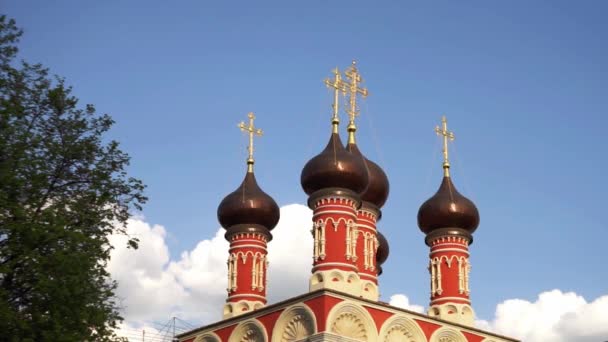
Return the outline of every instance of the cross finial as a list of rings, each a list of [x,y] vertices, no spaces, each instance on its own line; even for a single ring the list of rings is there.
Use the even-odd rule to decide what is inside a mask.
[[[435,131],[438,136],[442,136],[443,142],[443,154],[444,160],[443,164],[444,172],[444,176],[449,177],[449,171],[450,165],[448,157],[448,141],[454,141],[455,137],[453,132],[448,131],[447,124],[447,120],[445,116],[442,116],[442,127],[436,126]]]
[[[334,78],[333,82],[329,77],[324,80],[325,85],[329,88],[334,88],[334,102],[332,106],[333,110],[332,117],[332,133],[338,133],[339,117],[338,112],[339,114],[339,92],[346,93],[345,85],[341,78],[340,70],[336,67],[332,72],[334,74]]]
[[[248,113],[249,123],[248,127],[244,122],[239,123],[238,127],[243,131],[248,132],[249,137],[248,154],[247,164],[248,166],[248,172],[253,172],[253,167],[254,161],[253,154],[254,150],[253,143],[253,139],[254,135],[260,136],[264,135],[263,134],[262,130],[254,126],[254,121],[255,117],[253,112]]]
[[[353,60],[352,64],[345,72],[346,78],[350,80],[350,82],[345,82],[345,85],[349,94],[349,107],[346,111],[349,116],[349,123],[347,127],[349,134],[349,143],[355,143],[355,136],[354,134],[356,130],[355,117],[359,115],[359,110],[356,105],[357,95],[361,95],[362,99],[368,96],[368,89],[359,87],[363,80],[357,69],[356,65],[356,61]]]

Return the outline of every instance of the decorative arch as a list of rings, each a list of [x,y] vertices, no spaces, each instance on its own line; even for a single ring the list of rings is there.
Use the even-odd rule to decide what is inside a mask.
[[[459,311],[456,305],[452,304],[447,304],[442,307],[443,311],[444,311],[444,315],[458,315]]]
[[[331,223],[334,230],[335,231],[337,231],[337,229],[341,222],[342,222],[347,226],[351,224],[355,224],[353,220],[349,218],[348,221],[346,218],[342,217],[336,219],[332,217],[327,217],[325,220],[325,224]]]
[[[424,333],[415,321],[404,316],[394,315],[385,322],[382,327],[379,335],[380,337],[379,342],[427,342]]]
[[[452,255],[448,257],[447,255],[443,255],[439,257],[439,263],[441,264],[444,259],[446,263],[449,269],[450,268],[451,268],[452,263],[455,258],[458,258],[454,255]]]
[[[314,273],[311,279],[311,286],[318,285],[316,284],[323,283],[324,279],[323,274],[321,273]]]
[[[241,258],[243,264],[245,264],[248,256],[251,255],[251,257],[254,257],[254,252],[249,250],[247,251],[240,251],[236,252],[236,254],[237,258]]]
[[[311,309],[305,303],[299,303],[285,309],[278,318],[274,326],[271,341],[275,342],[287,342],[298,341],[314,334],[317,332],[317,324],[315,316]]]
[[[227,303],[224,305],[223,312],[224,317],[227,317],[232,315],[235,309],[232,303]]]
[[[209,332],[210,333],[205,333],[196,337],[193,342],[221,342],[221,339],[215,333]]]
[[[240,301],[236,303],[235,303],[233,307],[237,314],[240,313],[248,311],[252,311],[252,307],[250,303],[246,301]]]
[[[365,298],[375,298],[376,300],[379,298],[378,287],[376,284],[370,281],[363,281],[361,286],[362,294]]]
[[[345,281],[343,273],[339,271],[332,271],[330,274],[330,280],[332,281],[336,281],[341,282]],[[333,280],[336,279],[338,280]]]
[[[430,338],[429,342],[467,342],[466,337],[459,331],[453,328],[443,327],[434,332]]]
[[[327,320],[327,326],[330,332],[342,336],[351,338],[355,340],[368,342],[377,341],[377,328],[373,319],[367,310],[365,310],[362,306],[348,302],[343,302],[337,305],[329,312]]]
[[[354,285],[358,284],[360,282],[360,278],[356,273],[352,273],[347,276],[347,282]]]
[[[230,342],[269,342],[268,338],[267,333],[263,325],[256,319],[252,319],[239,324],[234,330],[230,336],[229,339]]]

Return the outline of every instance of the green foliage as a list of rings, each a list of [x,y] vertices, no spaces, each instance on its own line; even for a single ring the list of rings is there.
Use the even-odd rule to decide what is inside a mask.
[[[114,123],[110,116],[96,114],[92,104],[81,107],[62,78],[50,77],[48,70],[41,65],[15,61],[17,46],[21,33],[13,20],[0,15],[0,335],[15,341],[107,341],[116,340],[112,330],[122,319],[119,314],[120,305],[114,294],[116,286],[105,269],[111,248],[107,238],[113,234],[126,234],[126,222],[132,209],[140,209],[145,200],[142,181],[127,176],[128,157],[115,141],[106,142],[103,137]],[[137,240],[131,238],[128,245],[137,248]]]

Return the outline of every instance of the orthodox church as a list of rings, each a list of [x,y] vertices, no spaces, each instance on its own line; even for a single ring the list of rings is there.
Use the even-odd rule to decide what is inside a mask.
[[[243,122],[238,126],[249,134],[249,152],[246,175],[240,186],[221,201],[217,211],[218,220],[226,231],[225,238],[229,241],[227,296],[223,309],[223,320],[182,334],[176,338],[181,342],[290,342],[294,341],[439,342],[497,342],[517,340],[475,328],[469,288],[469,246],[479,223],[479,214],[475,204],[456,190],[449,172],[448,142],[455,137],[448,129],[445,117],[435,131],[443,140],[443,178],[437,192],[420,206],[417,219],[419,228],[425,235],[425,242],[429,248],[430,304],[426,315],[391,306],[379,300],[379,277],[389,254],[389,244],[376,225],[382,217],[381,209],[389,195],[389,181],[381,167],[363,155],[356,142],[357,99],[368,95],[367,89],[361,87],[362,79],[354,62],[344,73],[334,69],[332,79],[326,79],[325,84],[333,90],[334,100],[329,141],[321,152],[306,163],[301,174],[301,185],[308,198],[308,205],[313,211],[311,232],[314,238],[312,267],[309,282],[309,292],[271,305],[266,305],[267,281],[267,245],[272,239],[272,230],[279,221],[280,211],[275,201],[258,186],[254,173],[253,138],[263,132],[253,125],[254,115],[250,112],[248,125]],[[347,144],[343,144],[339,132],[339,97],[341,93],[348,97],[345,111],[349,115]]]

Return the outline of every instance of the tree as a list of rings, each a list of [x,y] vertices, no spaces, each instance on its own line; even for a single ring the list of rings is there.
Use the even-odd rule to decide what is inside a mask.
[[[41,65],[16,61],[17,44],[22,33],[13,20],[0,15],[0,335],[15,341],[115,341],[113,330],[122,319],[119,313],[120,307],[114,292],[117,286],[105,269],[110,256],[109,235],[126,233],[126,223],[132,209],[140,210],[146,198],[143,194],[144,186],[140,180],[128,176],[129,155],[121,151],[117,142],[104,140],[104,135],[114,123],[109,115],[98,115],[92,105],[80,106],[63,78],[49,76],[49,71]],[[137,249],[137,240],[130,237],[129,246]]]

